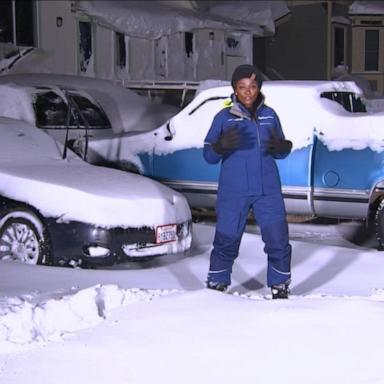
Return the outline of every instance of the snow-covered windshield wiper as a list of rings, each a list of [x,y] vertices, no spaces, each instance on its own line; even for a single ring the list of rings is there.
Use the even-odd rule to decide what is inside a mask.
[[[63,158],[64,159],[66,158],[66,154],[68,145],[68,135],[70,123],[70,118],[74,110],[75,111],[76,111],[84,123],[85,129],[85,143],[84,147],[83,160],[87,161],[88,144],[89,140],[89,134],[88,134],[90,126],[88,121],[85,117],[75,100],[69,95],[67,91],[65,91],[66,101],[67,99],[68,105],[68,110],[66,122],[66,133],[64,149]],[[77,124],[79,128],[79,123],[77,123]]]
[[[66,159],[67,155],[68,139],[70,122],[70,118],[72,113],[72,109],[70,104],[68,104],[68,106],[66,118],[66,132],[64,146],[63,154],[62,158],[65,159]],[[67,100],[69,100],[67,91],[65,91],[65,95]]]

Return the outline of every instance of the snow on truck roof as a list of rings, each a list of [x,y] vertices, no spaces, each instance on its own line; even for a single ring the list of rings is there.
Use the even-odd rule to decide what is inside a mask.
[[[314,91],[319,94],[326,91],[339,91],[352,92],[360,95],[363,93],[360,87],[359,87],[352,81],[327,81],[305,80],[275,80],[271,81],[264,81],[262,87],[262,92],[276,90],[294,92],[301,91],[303,92]],[[212,81],[213,82],[202,82],[202,86],[197,89],[196,97],[202,93],[206,96],[221,95],[226,95],[230,96],[233,90],[229,82],[216,85],[216,83]]]

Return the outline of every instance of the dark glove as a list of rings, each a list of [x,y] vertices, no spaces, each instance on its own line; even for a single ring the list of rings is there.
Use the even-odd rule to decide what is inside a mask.
[[[238,131],[235,127],[230,127],[222,134],[216,143],[212,144],[212,146],[215,152],[222,155],[223,154],[234,150],[240,147],[241,143],[241,139],[240,135]]]
[[[277,155],[281,154],[288,153],[291,151],[292,146],[292,142],[288,140],[281,139],[274,137],[273,137],[268,141],[267,146],[267,151],[273,155]]]

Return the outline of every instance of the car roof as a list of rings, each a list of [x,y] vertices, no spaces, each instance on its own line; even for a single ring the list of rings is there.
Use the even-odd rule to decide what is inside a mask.
[[[12,84],[16,87],[28,87],[44,86],[53,87],[58,84],[62,87],[73,87],[79,90],[83,90],[100,104],[110,120],[113,129],[116,133],[123,132],[139,132],[152,130],[158,127],[178,112],[179,108],[170,105],[155,103],[127,88],[112,82],[112,81],[81,76],[71,75],[41,74],[22,74],[4,75],[0,76],[0,84]]]

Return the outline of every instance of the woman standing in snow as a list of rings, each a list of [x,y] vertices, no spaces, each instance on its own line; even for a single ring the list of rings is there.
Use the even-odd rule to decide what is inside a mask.
[[[244,231],[249,210],[252,209],[260,230],[262,239],[265,245],[264,250],[268,257],[267,282],[272,292],[272,298],[288,298],[290,278],[291,248],[289,241],[285,207],[282,195],[280,178],[275,160],[285,158],[291,151],[292,143],[285,139],[278,117],[274,110],[264,104],[264,97],[261,92],[262,80],[261,75],[253,65],[240,65],[234,70],[231,81],[234,92],[228,105],[216,115],[204,142],[204,157],[208,163],[221,163],[216,210],[217,216],[216,232],[210,259],[210,266],[207,279],[207,288],[225,291],[231,283],[232,266],[237,256],[242,236]]]

